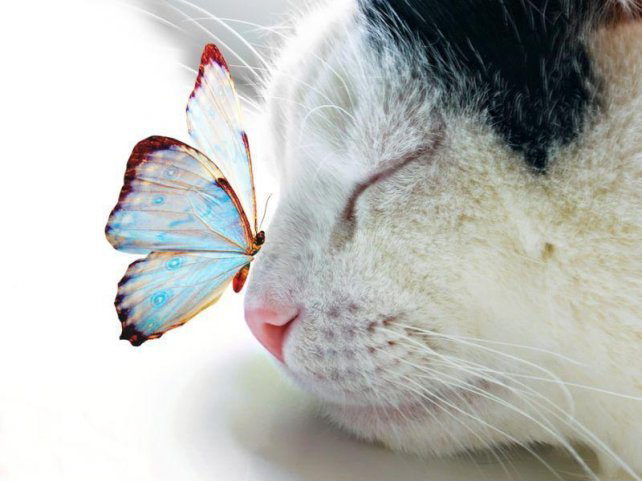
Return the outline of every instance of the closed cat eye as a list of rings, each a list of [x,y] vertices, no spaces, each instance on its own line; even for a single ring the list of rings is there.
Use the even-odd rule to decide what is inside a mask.
[[[354,235],[356,224],[356,204],[360,196],[371,186],[387,179],[412,162],[429,156],[438,146],[442,140],[441,129],[431,145],[417,149],[413,152],[405,156],[399,161],[388,167],[374,174],[364,181],[355,186],[348,200],[339,220],[335,226],[331,236],[331,245],[335,248],[339,248],[351,239]]]
[[[346,223],[352,223],[355,219],[355,213],[356,203],[359,198],[369,187],[390,177],[398,171],[410,163],[425,157],[429,155],[437,149],[443,140],[443,128],[438,128],[433,141],[429,146],[423,146],[406,155],[392,165],[372,175],[365,181],[357,184],[353,190],[342,213],[342,220]]]

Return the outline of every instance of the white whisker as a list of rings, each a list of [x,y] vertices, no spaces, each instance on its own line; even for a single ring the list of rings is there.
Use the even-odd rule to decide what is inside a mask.
[[[563,360],[579,366],[586,366],[586,364],[559,353],[547,349],[521,344],[512,343],[501,341],[491,340],[472,337],[459,335],[448,335],[429,330],[398,324],[399,326],[414,330],[418,332],[425,333],[436,337],[440,337],[457,340],[460,339],[483,343],[487,344],[500,345],[510,347],[514,347],[549,354]]]
[[[187,33],[182,27],[175,23],[165,18],[150,11],[131,4],[123,1],[122,0],[121,4],[127,8],[131,9],[150,17],[166,26],[184,33]]]
[[[441,337],[456,342],[459,338],[467,341],[484,343],[488,344],[503,345],[509,347],[514,347],[549,354],[563,360],[579,366],[587,366],[586,364],[561,354],[545,349],[526,345],[483,339],[465,336],[453,335],[447,335],[428,330],[413,327],[399,324],[399,326],[436,337]],[[581,389],[597,392],[635,401],[642,401],[642,396],[635,396],[616,392],[598,387],[585,385],[557,379],[552,379],[522,374],[512,374],[520,377],[548,382],[560,382],[564,385]],[[500,373],[500,371],[494,371]]]
[[[574,416],[570,416],[553,403],[532,389],[528,388],[536,397],[541,398],[552,406],[553,410],[544,406],[539,401],[534,401],[540,409],[544,409],[557,419],[566,424],[573,427],[589,438],[595,443],[596,447],[616,461],[625,471],[635,479],[640,479],[635,473],[630,466],[626,463],[608,446],[592,432],[581,423],[576,420]],[[530,400],[526,399],[523,395],[516,392],[510,387],[492,378],[492,382],[504,385],[534,408]],[[412,343],[422,345],[415,340],[405,336],[400,336]],[[440,355],[430,348],[429,353]],[[385,329],[399,337],[399,333]],[[560,411],[565,417],[561,416],[553,411]],[[572,454],[574,450],[565,445]],[[468,371],[468,370],[458,365],[461,370]],[[423,367],[413,365],[419,369]],[[537,422],[530,415],[529,418]],[[405,362],[401,358],[400,362]],[[522,382],[521,385],[526,387]],[[526,413],[521,414],[528,416]]]
[[[173,0],[188,6],[203,14],[208,16],[212,20],[216,22],[231,33],[243,43],[256,57],[264,66],[269,67],[269,65],[262,54],[257,51],[254,46],[235,30],[217,16],[187,0]],[[191,21],[198,21],[192,18]]]
[[[447,433],[454,444],[459,445],[460,451],[466,453],[472,463],[478,466],[478,464],[463,442],[455,437],[439,418],[431,407],[426,405],[425,402],[428,401],[436,408],[442,411],[464,428],[484,446],[489,444],[474,430],[461,419],[449,411],[445,409],[432,399],[426,399],[426,395],[420,391],[404,385],[404,389],[409,389],[415,394],[423,409],[431,418],[435,422],[441,427],[441,432]],[[504,465],[494,449],[488,448],[501,466],[506,469]],[[388,382],[395,385],[400,386],[400,384],[389,378],[383,378]],[[439,401],[439,395],[432,396]],[[508,474],[510,478],[510,473],[506,473]]]
[[[547,375],[557,383],[564,395],[569,406],[573,406],[575,402],[569,390],[561,379],[555,374],[549,370],[542,367],[534,363],[499,350],[493,349],[489,347],[480,345],[467,340],[439,333],[434,333],[427,330],[419,329],[419,331],[435,337],[448,338],[462,344],[480,349],[492,353],[496,354],[516,362],[530,367]],[[397,324],[401,327],[413,329],[417,329],[412,326]],[[576,410],[572,407],[572,411]]]
[[[469,346],[476,347],[494,354],[497,354],[510,359],[519,363],[535,369],[549,376],[560,388],[572,413],[575,413],[575,402],[569,390],[560,378],[550,371],[529,361],[517,357],[485,346],[481,346],[469,341],[460,339],[442,334],[436,337],[449,338],[458,342]],[[408,340],[420,346],[424,345],[412,339]],[[400,333],[391,330],[385,330],[396,335]],[[432,335],[432,333],[426,330],[420,330],[427,334]],[[411,326],[405,326],[401,324],[397,324],[401,327],[412,328]],[[433,349],[429,352],[439,355]]]
[[[566,448],[587,473],[591,474],[594,479],[598,479],[586,462],[565,438],[548,423],[538,420],[523,410],[490,393],[471,384],[435,370],[424,366],[420,366],[410,362],[402,358],[398,358],[400,362],[407,364],[419,370],[428,372],[434,376],[440,376],[439,381],[448,386],[454,387],[468,391],[490,400],[498,403],[511,410],[523,416],[536,424],[560,442],[560,444]],[[476,420],[488,425],[489,424],[477,417],[471,416]],[[454,380],[449,382],[443,379],[444,377]],[[407,376],[403,377],[407,380],[411,379]],[[450,408],[456,406],[449,403]],[[457,408],[457,410],[463,413],[464,411]]]
[[[182,10],[170,4],[167,6],[182,16],[187,20],[192,22],[196,27],[208,35],[216,41],[216,43],[222,46],[230,52],[236,58],[244,65],[259,79],[262,78],[257,74],[255,69],[240,55],[218,36],[202,25],[198,21],[194,21],[191,17]],[[185,3],[184,0],[175,0]]]
[[[504,431],[488,423],[479,417],[467,412],[455,405],[438,396],[433,393],[428,393],[423,386],[422,386],[413,379],[406,376],[402,376],[403,379],[408,382],[415,385],[419,391],[421,393],[425,396],[437,397],[444,405],[458,412],[466,417],[470,418],[489,429],[499,434],[517,445],[522,447],[539,461],[553,474],[559,479],[562,479],[552,466],[530,447],[522,443],[517,439]],[[404,384],[396,383],[401,388],[414,390]],[[389,382],[395,382],[388,379]]]

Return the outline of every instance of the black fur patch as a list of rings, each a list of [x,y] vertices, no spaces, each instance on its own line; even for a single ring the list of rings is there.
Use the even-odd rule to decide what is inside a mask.
[[[362,0],[361,5],[370,21],[385,25],[398,40],[418,39],[425,44],[430,64],[430,73],[458,99],[481,98],[481,107],[488,112],[490,122],[511,148],[523,154],[528,164],[538,171],[545,171],[551,147],[569,143],[581,131],[583,115],[594,101],[594,79],[589,58],[581,37],[598,13],[599,3],[595,0]],[[461,75],[467,80],[465,89],[472,88],[477,95],[462,91]]]

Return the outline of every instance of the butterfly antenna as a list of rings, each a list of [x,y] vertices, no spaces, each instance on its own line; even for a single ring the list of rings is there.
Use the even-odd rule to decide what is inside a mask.
[[[262,218],[259,224],[259,231],[262,230],[262,226],[266,216],[269,203],[270,200],[272,196],[272,194],[269,194],[267,199],[266,200],[265,204],[264,211]]]

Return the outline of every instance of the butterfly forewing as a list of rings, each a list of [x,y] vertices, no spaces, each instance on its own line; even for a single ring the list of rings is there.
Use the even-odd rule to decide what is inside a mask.
[[[233,187],[240,201],[253,235],[256,235],[256,205],[251,158],[246,134],[242,128],[239,101],[226,63],[217,47],[211,44],[206,46],[202,55],[197,81],[188,103],[187,116],[189,133],[198,147],[219,167]]]
[[[167,331],[183,324],[208,306],[217,301],[236,273],[251,261],[251,257],[243,254],[199,253],[184,253],[158,252],[148,256],[131,264],[119,285],[116,306],[122,325],[122,337],[137,346],[149,339],[157,338]]]
[[[242,217],[239,203],[219,169],[200,152],[176,140],[164,137],[150,137],[136,146],[129,160],[119,201],[109,218],[106,231],[109,240],[117,249],[137,253],[148,253],[152,251],[175,251],[234,252],[245,253],[252,242]]]

